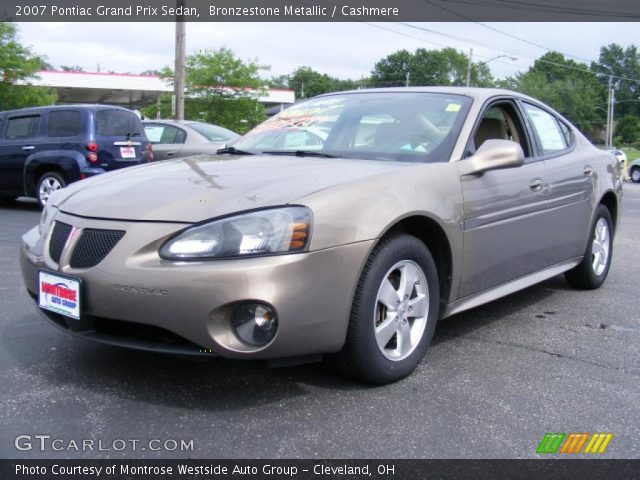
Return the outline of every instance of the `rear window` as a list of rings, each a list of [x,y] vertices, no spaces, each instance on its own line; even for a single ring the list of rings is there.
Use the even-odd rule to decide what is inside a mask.
[[[96,130],[98,135],[105,136],[125,136],[142,135],[143,131],[141,121],[134,113],[120,110],[101,110],[96,113]]]
[[[47,133],[49,137],[71,137],[80,135],[82,132],[82,119],[80,111],[66,110],[61,110],[59,111],[50,111],[48,116],[47,129]]]
[[[5,135],[7,139],[23,139],[36,137],[38,134],[40,115],[34,115],[36,116],[15,117],[8,120],[6,135]]]
[[[232,140],[240,136],[234,132],[224,128],[214,125],[205,123],[201,123],[189,123],[188,126],[192,128],[202,135],[206,137],[210,141],[214,142],[219,141],[227,141]]]

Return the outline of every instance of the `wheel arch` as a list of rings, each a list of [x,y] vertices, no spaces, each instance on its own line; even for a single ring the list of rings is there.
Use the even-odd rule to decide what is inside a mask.
[[[618,217],[618,199],[616,195],[613,191],[609,191],[604,194],[599,203],[600,205],[604,205],[609,211],[611,215],[613,222],[614,234],[617,227]]]
[[[403,233],[414,236],[424,243],[429,250],[434,259],[438,273],[440,292],[440,306],[441,312],[446,304],[450,301],[453,279],[453,257],[451,243],[443,227],[434,219],[423,214],[414,214],[400,219],[399,219],[388,227],[380,236],[380,240],[392,235]]]

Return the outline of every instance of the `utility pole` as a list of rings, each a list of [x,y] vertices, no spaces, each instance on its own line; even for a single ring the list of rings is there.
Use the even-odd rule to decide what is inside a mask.
[[[611,91],[612,79],[610,75],[609,80],[608,90],[607,109],[606,129],[605,134],[605,148],[608,149],[610,148],[610,130],[611,108]]]
[[[470,87],[471,79],[471,73],[473,61],[473,48],[471,48],[469,53],[469,57],[467,69],[466,84],[467,87]]]
[[[610,137],[610,148],[613,149],[614,147],[613,141],[614,137],[615,123],[615,90],[612,86],[610,96],[611,94],[611,105],[610,110],[611,108],[610,125],[609,131]]]
[[[406,73],[406,77],[405,86],[408,87],[410,86],[410,73],[409,71]]]
[[[305,97],[304,87],[305,87],[304,81],[302,82],[301,83],[301,98],[304,99]]]
[[[176,16],[175,41],[175,70],[174,85],[175,107],[175,120],[184,120],[184,101],[185,79],[186,72],[185,63],[186,47],[185,43],[186,37],[186,26],[183,15]],[[177,0],[176,5],[181,12],[184,5],[184,0]]]

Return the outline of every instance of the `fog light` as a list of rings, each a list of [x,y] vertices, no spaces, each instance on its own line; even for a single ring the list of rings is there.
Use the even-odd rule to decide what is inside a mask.
[[[266,304],[256,303],[244,303],[237,306],[233,311],[231,318],[231,324],[237,337],[245,344],[256,347],[264,346],[272,340],[276,333],[278,324],[277,317],[274,310]]]

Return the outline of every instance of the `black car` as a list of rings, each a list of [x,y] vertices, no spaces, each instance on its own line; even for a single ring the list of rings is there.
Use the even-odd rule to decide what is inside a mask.
[[[70,183],[108,171],[142,163],[152,160],[151,148],[140,120],[136,114],[124,108],[101,105],[65,105],[33,108],[0,112],[0,199],[11,200],[21,196],[36,197],[41,205],[45,204],[52,191],[62,188]]]

